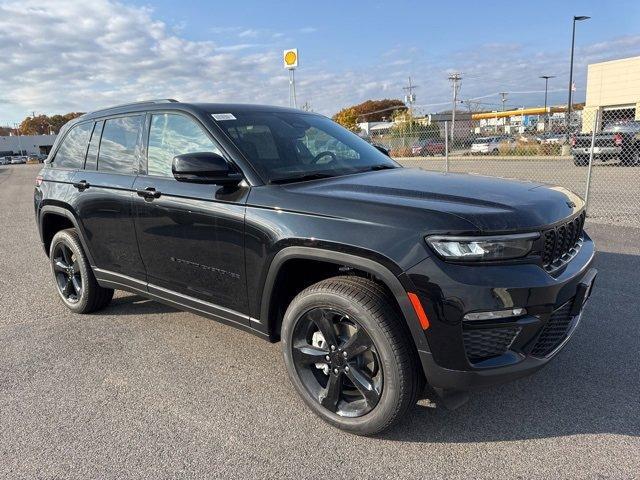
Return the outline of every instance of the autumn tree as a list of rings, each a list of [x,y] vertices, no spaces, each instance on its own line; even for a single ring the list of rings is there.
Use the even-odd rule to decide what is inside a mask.
[[[62,115],[57,114],[50,117],[46,115],[42,115],[27,117],[21,122],[18,128],[20,135],[44,135],[52,133],[57,134],[64,125],[71,120],[83,114],[80,112],[69,112],[69,113]]]
[[[358,121],[358,114],[356,110],[352,107],[343,109],[337,113],[332,117],[334,121],[353,132],[359,132]]]
[[[402,101],[395,99],[383,99],[381,100],[369,100],[354,106],[344,108],[333,116],[333,119],[344,126],[347,126],[337,119],[339,118],[345,120],[351,118],[355,113],[356,119],[354,123],[383,121],[385,119],[390,119],[396,113],[406,111],[406,106]]]

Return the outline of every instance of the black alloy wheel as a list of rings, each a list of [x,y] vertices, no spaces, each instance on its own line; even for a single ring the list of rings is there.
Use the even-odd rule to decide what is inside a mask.
[[[53,250],[53,267],[57,286],[61,295],[71,304],[77,303],[82,296],[83,290],[83,280],[80,266],[74,253],[66,243],[61,242],[56,244]]]
[[[284,363],[293,386],[311,411],[328,423],[343,430],[360,435],[376,435],[403,419],[422,391],[425,379],[407,325],[394,306],[392,295],[382,284],[372,279],[353,275],[344,275],[325,279],[307,287],[290,302],[282,319],[281,338]]]
[[[79,236],[76,230],[72,228],[58,231],[51,241],[49,255],[51,269],[59,296],[67,307],[75,313],[89,313],[105,307],[111,300],[114,293],[113,289],[101,287],[96,280],[84,250]]]
[[[370,336],[362,325],[345,313],[332,308],[320,308],[310,309],[300,317],[293,332],[292,343],[293,359],[298,375],[308,392],[326,409],[343,417],[359,417],[371,411],[379,402],[383,386],[383,373],[379,356]]]

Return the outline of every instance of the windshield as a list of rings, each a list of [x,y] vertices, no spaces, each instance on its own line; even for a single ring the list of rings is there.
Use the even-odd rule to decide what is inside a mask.
[[[640,122],[629,122],[627,123],[611,124],[607,126],[603,129],[603,132],[612,132],[631,133],[640,131]]]
[[[252,112],[234,112],[217,123],[229,136],[266,182],[271,183],[328,177],[386,168],[396,168],[400,166],[367,142],[327,118],[312,114],[281,112],[256,111]]]

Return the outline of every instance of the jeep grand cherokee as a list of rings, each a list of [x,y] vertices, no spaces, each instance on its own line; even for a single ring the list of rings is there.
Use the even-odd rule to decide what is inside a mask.
[[[85,314],[105,307],[119,288],[238,327],[271,341],[281,341],[285,366],[295,390],[317,415],[337,427],[359,434],[376,434],[403,418],[428,383],[446,405],[459,404],[465,391],[518,378],[540,369],[566,344],[576,327],[596,274],[591,266],[595,245],[584,231],[585,207],[581,198],[565,189],[527,182],[404,168],[375,147],[321,115],[277,107],[223,104],[189,104],[159,99],[88,113],[65,126],[36,182],[34,202],[38,227],[58,294],[69,310]]]

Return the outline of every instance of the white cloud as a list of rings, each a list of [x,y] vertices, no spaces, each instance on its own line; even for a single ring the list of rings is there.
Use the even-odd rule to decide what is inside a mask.
[[[249,37],[253,38],[258,36],[260,33],[258,30],[254,29],[247,29],[238,33],[238,37]]]
[[[59,0],[0,0],[0,95],[0,124],[19,120],[32,111],[47,113],[89,110],[108,105],[147,98],[171,97],[186,101],[250,102],[282,105],[288,103],[288,77],[281,64],[282,43],[288,42],[287,33],[236,26],[210,28],[211,41],[192,41],[181,35],[182,23],[171,26],[158,20],[151,9],[127,5],[110,0],[79,1]],[[551,87],[564,86],[568,61],[566,47],[553,52],[537,52],[526,46],[489,44],[435,58],[418,46],[396,45],[385,56],[382,39],[377,54],[375,45],[367,45],[370,62],[363,61],[354,66],[337,66],[328,61],[305,64],[296,74],[299,104],[309,101],[316,111],[329,115],[346,105],[372,98],[402,98],[402,89],[408,75],[421,87],[417,90],[418,104],[433,104],[450,99],[449,70],[464,71],[461,96],[469,98],[503,90],[530,91],[542,86],[536,77],[543,74],[559,75]],[[640,36],[628,36],[578,48],[576,55],[576,77],[578,88],[583,87],[587,62],[632,55],[640,49]],[[313,33],[314,27],[303,27],[294,33]],[[278,43],[266,44],[257,40],[256,36]],[[520,98],[536,101],[539,95]],[[334,53],[327,50],[327,60]],[[519,101],[515,95],[509,100]]]

